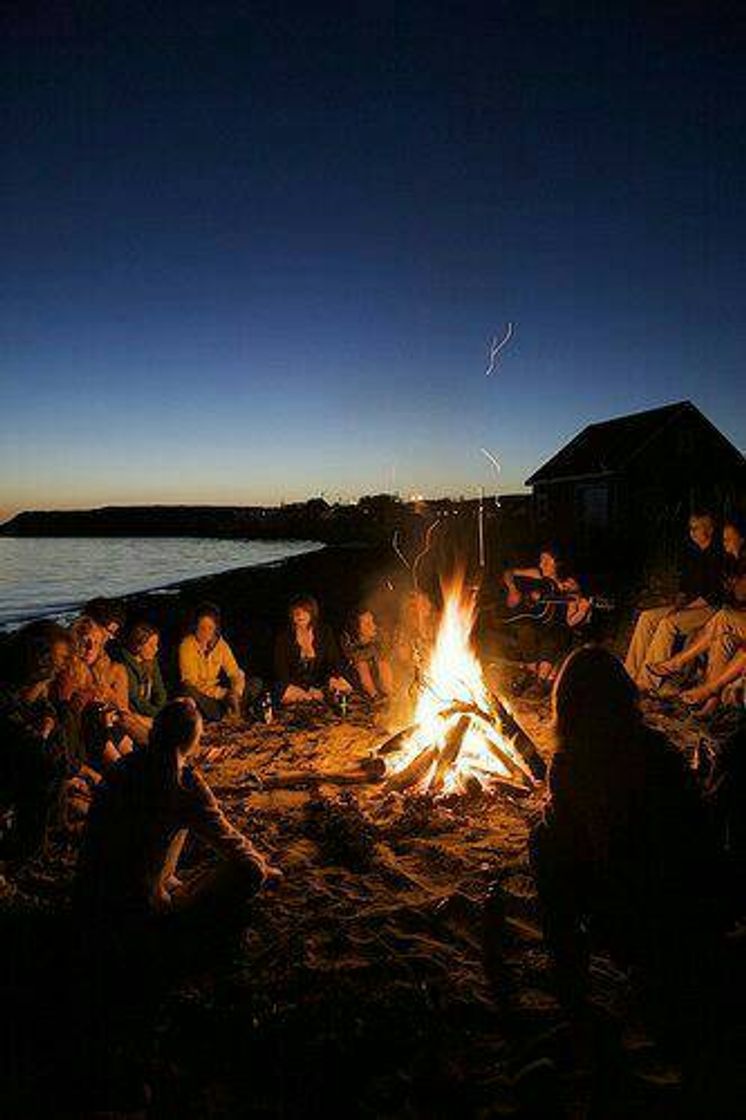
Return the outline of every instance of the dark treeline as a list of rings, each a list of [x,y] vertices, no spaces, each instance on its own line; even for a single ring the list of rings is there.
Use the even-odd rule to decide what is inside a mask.
[[[460,513],[464,518],[476,516],[476,502],[472,500],[443,500],[417,503],[404,502],[392,494],[363,496],[355,505],[331,505],[322,498],[274,507],[222,506],[128,506],[68,511],[26,511],[18,514],[0,527],[0,535],[30,537],[99,537],[144,536],[205,537],[251,539],[311,539],[332,544],[358,542],[375,544],[389,541],[395,530],[415,541],[422,526],[442,515]],[[509,498],[510,508],[505,515],[514,521],[517,501],[521,520],[528,521],[530,501],[527,495]],[[485,502],[486,514],[494,518],[497,512],[493,498]]]

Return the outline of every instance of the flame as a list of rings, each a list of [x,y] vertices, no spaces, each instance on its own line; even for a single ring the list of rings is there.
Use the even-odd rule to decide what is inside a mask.
[[[511,769],[502,758],[510,760],[514,772],[528,773],[525,762],[500,728],[500,723],[478,658],[472,644],[472,636],[476,615],[476,593],[465,586],[463,574],[459,573],[443,586],[444,607],[433,649],[428,662],[422,671],[414,716],[415,728],[390,766],[394,774],[401,773],[430,747],[436,750],[431,763],[413,784],[416,788],[445,794],[464,792],[477,781],[480,787],[488,786],[492,776],[511,777]],[[451,765],[447,764],[446,750],[458,751]]]

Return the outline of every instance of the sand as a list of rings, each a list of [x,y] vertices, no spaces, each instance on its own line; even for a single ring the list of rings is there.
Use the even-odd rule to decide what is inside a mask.
[[[383,785],[261,790],[260,781],[289,772],[352,769],[399,726],[388,715],[357,702],[344,718],[329,710],[277,716],[274,723],[212,728],[206,737],[200,765],[230,816],[284,871],[284,880],[257,900],[242,943],[182,982],[159,1008],[156,1023],[130,1041],[153,1093],[149,1115],[160,1117],[440,1117],[677,1115],[685,1099],[680,1069],[657,1048],[640,1024],[627,979],[604,956],[593,959],[593,1028],[583,1036],[572,1030],[554,998],[526,845],[528,832],[541,810],[543,790],[523,799],[504,793],[442,800],[388,793]],[[357,599],[361,585],[382,594],[382,558],[372,553],[331,549],[270,570],[230,573],[187,585],[172,596],[145,596],[134,605],[157,619],[185,615],[190,605],[207,595],[229,606],[227,622],[237,642],[273,627],[292,588],[326,593],[334,620]],[[75,852],[57,847],[44,864],[32,869],[3,902],[3,917],[17,929],[41,911],[47,924],[64,912]],[[515,713],[547,759],[552,754],[547,702],[515,701]],[[38,1067],[18,1049],[8,1114],[21,1115],[21,1102]],[[196,846],[185,854],[186,873],[209,857]],[[485,913],[500,914],[501,920],[485,944]]]

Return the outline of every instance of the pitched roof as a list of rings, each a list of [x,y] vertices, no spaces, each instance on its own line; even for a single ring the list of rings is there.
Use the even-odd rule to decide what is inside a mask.
[[[593,475],[614,473],[623,469],[636,453],[665,427],[683,414],[693,412],[709,426],[714,427],[690,401],[681,401],[673,404],[589,425],[544,464],[527,480],[526,485],[533,485],[538,482]]]

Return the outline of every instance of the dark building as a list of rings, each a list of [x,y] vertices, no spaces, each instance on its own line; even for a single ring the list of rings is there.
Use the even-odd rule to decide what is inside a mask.
[[[629,560],[633,543],[649,554],[652,542],[664,549],[681,533],[684,520],[697,507],[711,508],[721,515],[743,508],[746,479],[746,461],[740,452],[689,400],[587,426],[530,477],[526,484],[533,487],[534,518],[538,535],[571,543],[577,554],[612,563],[621,550]]]

